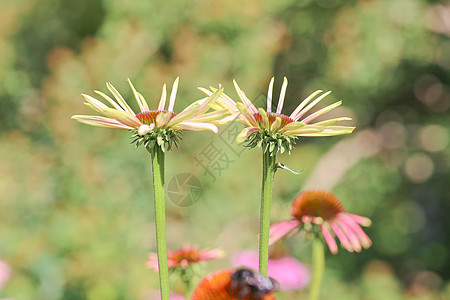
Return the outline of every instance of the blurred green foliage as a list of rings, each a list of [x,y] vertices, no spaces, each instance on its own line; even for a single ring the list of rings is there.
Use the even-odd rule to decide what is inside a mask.
[[[284,75],[289,79],[285,112],[291,112],[300,100],[316,89],[332,89],[334,97],[344,100],[344,106],[334,113],[353,117],[357,128],[354,136],[365,132],[356,147],[341,151],[340,147],[353,141],[351,136],[301,140],[292,155],[282,154],[279,159],[294,169],[305,169],[301,176],[279,171],[275,180],[273,211],[274,222],[289,217],[289,205],[304,184],[332,188],[349,211],[370,217],[374,225],[367,230],[373,241],[373,247],[357,255],[341,250],[337,256],[329,255],[322,299],[448,299],[450,292],[449,150],[450,64],[450,6],[441,1],[383,0],[180,1],[123,1],[1,0],[0,5],[0,204],[0,258],[13,266],[13,277],[0,292],[0,297],[10,297],[17,300],[150,299],[158,285],[157,274],[145,267],[148,252],[155,250],[152,195],[149,155],[142,149],[133,149],[126,131],[87,127],[69,119],[72,114],[90,113],[82,104],[80,94],[104,87],[104,82],[111,81],[128,99],[132,97],[125,80],[128,76],[152,105],[156,105],[162,84],[181,76],[176,111],[202,96],[194,87],[223,84],[228,94],[235,97],[231,82],[234,77],[252,99],[263,96],[271,76],[276,76],[275,91],[279,90]],[[191,172],[201,179],[203,190],[200,200],[193,206],[183,209],[168,202],[168,246],[176,249],[186,242],[225,249],[229,257],[210,264],[205,272],[229,266],[228,258],[239,250],[257,247],[258,206],[260,182],[260,153],[256,148],[231,157],[233,161],[214,182],[194,160],[211,141],[224,151],[229,146],[211,133],[186,133],[182,146],[167,155],[167,181],[180,172]],[[309,263],[309,246],[297,237],[287,243],[288,249],[301,261]],[[306,291],[281,295],[279,299],[305,299]],[[326,156],[331,159],[324,172],[319,166]],[[336,184],[325,186],[324,182],[334,176]]]

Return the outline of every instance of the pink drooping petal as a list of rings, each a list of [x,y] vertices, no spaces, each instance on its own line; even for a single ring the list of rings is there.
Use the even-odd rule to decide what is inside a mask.
[[[271,112],[272,110],[272,101],[273,91],[274,77],[272,77],[272,78],[269,85],[267,97],[267,112]]]
[[[331,252],[331,253],[335,254],[339,251],[338,250],[337,244],[334,237],[327,226],[325,225],[321,225],[320,227],[326,242]]]
[[[283,107],[286,91],[288,83],[287,79],[288,78],[284,77],[282,88],[280,94],[279,100],[276,113],[281,114],[282,109]]]
[[[94,126],[98,126],[112,128],[133,129],[132,127],[128,126],[125,125],[113,119],[108,118],[99,116],[76,115],[75,115],[71,117],[71,118],[80,122],[86,124]]]
[[[371,225],[372,223],[370,219],[365,217],[349,213],[347,213],[347,216],[351,217],[355,222],[363,226],[367,227]]]
[[[341,218],[345,219],[347,224],[351,228],[358,238],[364,248],[368,248],[370,247],[372,243],[370,239],[367,235],[362,229],[359,224],[354,221],[353,218],[349,217],[346,212],[341,214]]]
[[[299,226],[300,226],[300,221],[298,220],[292,220],[290,221],[284,221],[277,223],[273,224],[270,228],[269,235],[269,245],[273,244],[280,239]]]
[[[361,242],[352,229],[347,223],[345,219],[339,218],[339,214],[338,217],[334,222],[341,228],[343,232],[348,238],[353,248],[356,252],[361,252],[362,248]]]
[[[341,242],[342,246],[350,252],[354,252],[354,250],[351,244],[346,235],[342,232],[341,228],[332,221],[330,221],[328,222],[331,228]]]
[[[193,122],[181,122],[172,127],[175,129],[183,129],[197,131],[205,130],[209,130],[215,133],[219,132],[217,126],[214,125],[209,123]]]

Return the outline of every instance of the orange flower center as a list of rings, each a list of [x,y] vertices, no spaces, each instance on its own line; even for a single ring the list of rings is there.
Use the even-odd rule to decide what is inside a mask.
[[[268,112],[267,114],[269,122],[269,126],[271,126],[275,121],[277,117],[280,117],[281,119],[281,126],[279,127],[283,127],[288,124],[294,122],[291,118],[285,115],[276,113]],[[256,113],[252,115],[256,120],[258,123],[263,124],[263,120],[261,115],[260,113]]]
[[[325,220],[329,220],[335,218],[336,215],[340,213],[344,210],[343,206],[336,196],[330,193],[322,191],[308,191],[300,194],[294,201],[292,208],[292,216],[301,221],[303,217],[319,217]]]
[[[170,113],[172,114],[169,120],[176,116],[176,113],[167,111],[165,110],[151,110],[153,111],[142,112],[136,115],[137,118],[144,124],[151,125],[149,124],[156,123],[156,119],[159,114],[162,113]]]
[[[177,251],[172,254],[171,259],[178,262],[182,262],[184,260],[190,262],[199,262],[201,259],[200,253],[197,251],[192,251],[180,250],[182,251]]]

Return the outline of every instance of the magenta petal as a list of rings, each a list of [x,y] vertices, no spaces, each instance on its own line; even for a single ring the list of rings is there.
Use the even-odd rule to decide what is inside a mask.
[[[367,235],[362,229],[358,223],[356,223],[354,219],[346,214],[342,214],[342,218],[346,220],[346,222],[348,225],[356,235],[364,248],[368,248],[370,247],[372,243],[370,239]]]
[[[293,257],[286,256],[280,259],[273,260],[269,259],[268,270],[268,275],[276,280],[280,283],[280,290],[285,291],[296,290],[305,288],[310,283],[311,277],[310,272],[308,268]]]
[[[331,228],[341,242],[342,246],[350,252],[354,252],[354,250],[347,236],[344,234],[339,226],[333,222],[329,222],[329,224]]]
[[[320,227],[323,234],[326,242],[330,250],[333,254],[336,254],[338,251],[337,245],[333,235],[332,234],[326,225],[325,225],[320,226]]]
[[[276,280],[280,283],[280,289],[283,291],[288,291],[302,289],[306,287],[310,283],[311,275],[308,268],[293,257],[286,256],[279,259],[269,259],[268,264],[268,275]],[[254,251],[243,251],[233,257],[232,261],[232,265],[236,267],[246,267],[257,270],[258,268],[258,253]]]
[[[346,220],[341,218],[341,216],[338,216],[338,220],[335,221],[337,225],[341,227],[342,230],[349,240],[352,245],[353,249],[357,252],[361,252],[362,248],[361,243],[359,239],[351,228]]]
[[[300,221],[298,220],[293,220],[289,221],[284,221],[274,224],[270,227],[269,238],[269,245],[273,244],[281,238],[286,235],[300,225]]]

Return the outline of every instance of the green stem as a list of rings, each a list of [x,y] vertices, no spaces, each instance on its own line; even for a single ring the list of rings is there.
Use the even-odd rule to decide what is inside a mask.
[[[271,203],[273,182],[274,178],[274,174],[276,169],[276,155],[271,156],[269,151],[264,152],[264,145],[263,148],[263,167],[262,190],[260,213],[260,228],[259,251],[259,272],[264,275],[267,275],[268,262],[269,242],[270,216]]]
[[[153,182],[156,229],[157,249],[159,273],[160,284],[161,300],[169,300],[169,292],[168,271],[166,242],[165,219],[165,195],[164,172],[164,161],[165,155],[159,146],[155,145],[150,151],[152,158]]]
[[[324,271],[325,263],[324,248],[322,240],[318,237],[315,237],[313,241],[312,250],[313,276],[310,291],[310,295],[309,300],[317,300],[319,295],[320,287]]]

